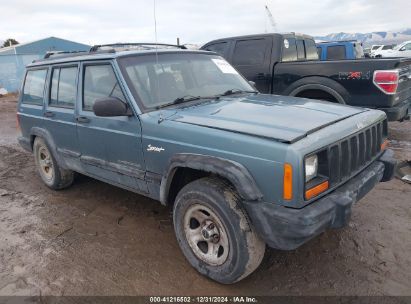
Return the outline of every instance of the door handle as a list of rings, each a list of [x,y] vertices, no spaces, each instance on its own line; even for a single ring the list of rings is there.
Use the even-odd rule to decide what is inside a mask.
[[[54,117],[55,115],[56,114],[50,111],[47,111],[43,113],[44,117]]]
[[[266,77],[264,73],[259,73],[256,75],[256,79],[261,80],[266,79]]]
[[[82,116],[80,116],[76,118],[77,122],[82,123],[89,123],[90,121],[90,119],[86,117]]]

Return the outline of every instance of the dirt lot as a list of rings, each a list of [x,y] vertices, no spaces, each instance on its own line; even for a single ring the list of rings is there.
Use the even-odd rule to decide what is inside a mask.
[[[327,232],[296,250],[291,252],[269,250],[260,268],[252,275],[239,283],[230,286],[220,285],[201,276],[188,264],[180,251],[174,236],[169,209],[152,200],[80,175],[71,188],[57,192],[47,189],[36,174],[32,155],[23,151],[16,143],[15,114],[16,102],[11,98],[1,98],[0,106],[0,295],[235,295],[411,295],[411,186],[396,179],[388,183],[382,183],[354,207],[352,221],[347,228]],[[411,159],[411,122],[390,124],[392,145],[399,159]]]

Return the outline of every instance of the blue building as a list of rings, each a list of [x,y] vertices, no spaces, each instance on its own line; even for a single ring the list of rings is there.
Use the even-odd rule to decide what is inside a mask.
[[[88,51],[91,46],[55,37],[46,38],[31,42],[15,45],[8,47],[0,48],[0,88],[4,88],[9,92],[15,92],[19,90],[22,79],[24,75],[24,70],[26,65],[39,58],[43,58],[46,53],[50,51]]]

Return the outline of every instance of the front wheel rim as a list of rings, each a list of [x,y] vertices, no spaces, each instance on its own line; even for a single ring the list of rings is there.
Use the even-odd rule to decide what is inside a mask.
[[[186,239],[196,257],[212,266],[218,266],[223,264],[227,260],[229,252],[229,241],[225,226],[213,210],[199,203],[195,203],[188,208],[184,216],[184,231]]]
[[[53,164],[50,153],[49,153],[48,149],[44,147],[40,147],[39,151],[38,152],[38,159],[40,170],[42,175],[47,181],[51,181],[53,179],[54,175],[54,169]]]

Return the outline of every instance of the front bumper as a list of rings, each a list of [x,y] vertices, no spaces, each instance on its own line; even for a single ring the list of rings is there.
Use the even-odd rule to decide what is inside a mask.
[[[410,100],[406,100],[392,107],[388,108],[376,108],[385,112],[387,116],[388,121],[397,121],[402,120],[407,118],[410,113],[409,114],[409,109],[411,106],[411,102]]]
[[[345,226],[348,222],[350,218],[352,205],[366,195],[375,185],[381,181],[387,181],[393,178],[395,165],[395,161],[392,150],[387,150],[378,160],[374,162],[359,174],[343,185],[326,196],[301,209],[294,209],[263,202],[245,202],[245,207],[250,218],[254,226],[261,238],[265,241],[267,245],[273,248],[285,250],[291,250],[295,249],[326,230],[330,228],[340,228]]]

